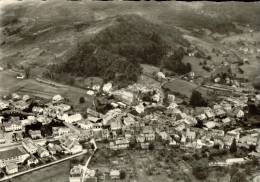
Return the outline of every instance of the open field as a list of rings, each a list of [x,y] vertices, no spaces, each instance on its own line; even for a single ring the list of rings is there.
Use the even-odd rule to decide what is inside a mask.
[[[176,93],[178,93],[187,97],[190,98],[191,95],[193,90],[199,87],[197,86],[199,85],[193,84],[195,83],[185,81],[177,78],[176,78],[172,80],[166,83],[165,83],[163,87],[166,89],[168,89],[173,92]]]
[[[6,70],[4,71],[0,72],[0,96],[6,95],[14,92],[23,95],[28,94],[28,95],[37,97],[45,99],[50,99],[55,95],[59,94],[69,99],[69,103],[73,105],[73,106],[77,105],[80,97],[84,96],[86,100],[86,104],[92,104],[92,99],[94,98],[86,94],[86,90],[79,88],[65,85],[63,86],[58,87],[54,86],[44,83],[39,82],[34,79],[28,79],[20,80],[16,79],[16,73]]]

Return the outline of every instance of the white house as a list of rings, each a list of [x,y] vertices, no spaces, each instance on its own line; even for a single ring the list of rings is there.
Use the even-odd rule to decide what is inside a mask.
[[[103,91],[109,93],[111,91],[112,87],[112,83],[110,82],[109,82],[103,85]]]
[[[60,95],[55,95],[52,99],[53,104],[54,103],[58,103],[64,100],[64,98]]]
[[[64,114],[63,116],[63,120],[66,122],[71,124],[72,123],[78,122],[79,121],[83,119],[82,115],[79,113],[75,113],[77,114],[71,115],[69,116],[68,114]]]
[[[85,130],[89,130],[93,128],[93,123],[90,123],[92,122],[85,120],[81,120],[83,121],[79,121],[77,124],[79,125],[79,127]]]

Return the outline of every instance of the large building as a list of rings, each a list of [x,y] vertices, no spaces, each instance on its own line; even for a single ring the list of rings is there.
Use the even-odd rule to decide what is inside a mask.
[[[17,148],[8,149],[10,150],[1,151],[0,154],[0,167],[4,167],[7,165],[5,164],[12,163],[23,163],[30,155],[21,147],[15,147]]]
[[[28,153],[32,154],[36,153],[36,152],[38,148],[36,144],[29,138],[25,138],[22,142],[23,147],[25,148]]]

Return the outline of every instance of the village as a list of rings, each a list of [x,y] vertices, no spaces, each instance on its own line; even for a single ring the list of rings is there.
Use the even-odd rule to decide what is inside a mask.
[[[260,154],[260,130],[247,125],[248,101],[259,102],[259,95],[247,95],[241,92],[230,95],[220,94],[217,99],[206,106],[194,107],[190,105],[194,101],[190,100],[189,104],[173,93],[165,92],[162,87],[153,85],[148,86],[137,83],[121,89],[113,89],[113,83],[109,82],[101,86],[96,84],[85,93],[97,97],[99,106],[86,108],[84,113],[76,112],[63,96],[57,94],[50,100],[43,100],[25,95],[19,95],[15,93],[3,97],[0,103],[1,117],[1,149],[0,153],[1,159],[1,176],[10,175],[71,156],[82,153],[92,157],[71,167],[70,182],[88,181],[135,180],[140,175],[133,165],[127,168],[125,163],[121,164],[117,158],[110,165],[98,166],[102,154],[107,156],[105,160],[111,159],[117,155],[129,156],[128,152],[133,153],[140,150],[140,156],[144,151],[149,156],[163,158],[162,150],[167,156],[167,150],[174,151],[178,159],[184,165],[186,170],[192,173],[197,169],[186,155],[197,155],[198,161],[205,156],[209,159],[206,166],[211,168],[220,167],[229,167],[235,165],[254,164],[253,170],[257,167]],[[160,167],[148,166],[146,173],[150,176],[158,176]],[[167,79],[164,74],[159,72],[156,78],[161,83]],[[78,102],[85,103],[84,96]],[[195,100],[201,99],[196,97]]]

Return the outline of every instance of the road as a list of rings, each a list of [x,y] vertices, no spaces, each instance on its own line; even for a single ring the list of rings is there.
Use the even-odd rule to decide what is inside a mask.
[[[86,174],[86,172],[88,168],[88,166],[97,149],[98,149],[96,143],[94,139],[90,139],[92,140],[90,141],[94,146],[94,152],[93,153],[86,162],[83,169],[83,176],[82,174],[81,182],[85,182],[84,181]]]
[[[35,171],[40,169],[45,168],[49,166],[57,164],[67,160],[69,160],[76,157],[80,156],[87,153],[88,151],[86,150],[81,151],[83,152],[73,155],[72,155],[63,159],[62,159],[48,163],[49,164],[42,165],[28,170],[16,173],[11,175],[5,176],[5,177],[0,179],[0,182],[3,181],[8,180],[21,175]]]

